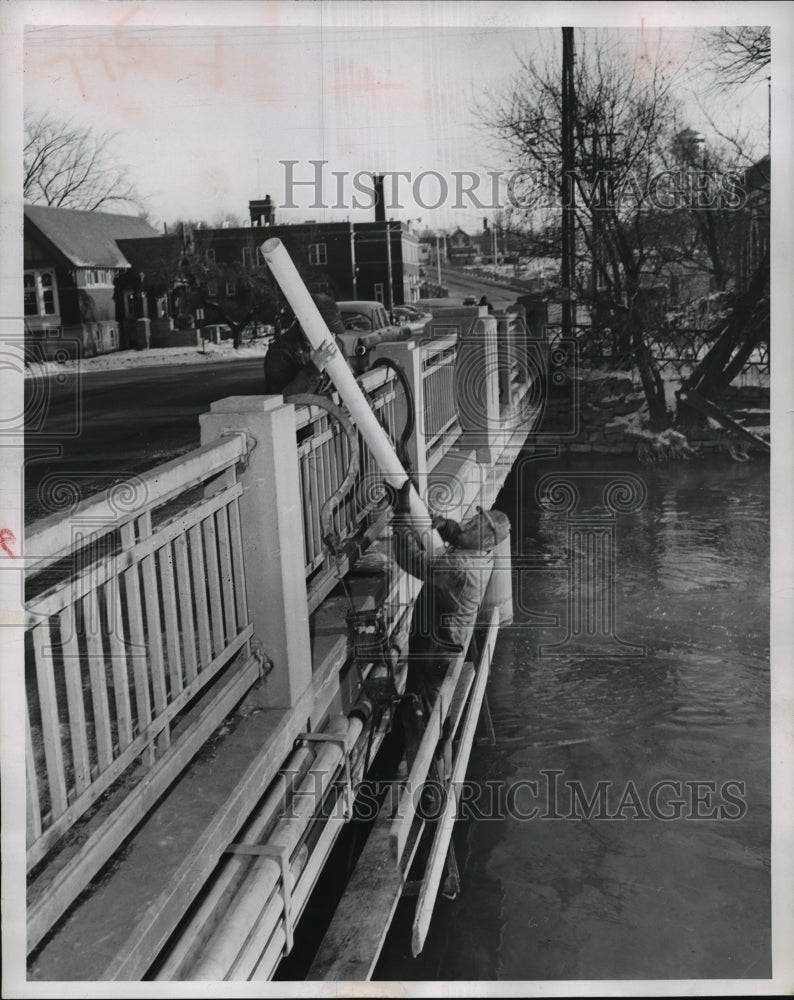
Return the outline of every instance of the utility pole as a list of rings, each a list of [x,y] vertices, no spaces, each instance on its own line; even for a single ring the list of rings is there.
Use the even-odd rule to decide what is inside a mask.
[[[351,263],[353,300],[357,299],[357,268],[355,244],[355,232],[354,223],[350,221],[350,241]]]
[[[574,141],[575,96],[574,89],[574,54],[573,27],[562,27],[562,132],[561,139],[562,161],[562,195],[563,199],[562,216],[562,254],[561,271],[563,336],[572,337],[575,320],[574,286],[575,274],[575,211],[574,207],[575,187],[573,172],[575,168]]]
[[[391,248],[391,221],[387,219],[385,223],[386,229],[387,267],[388,279],[388,309],[390,313],[394,306],[393,293],[392,255]]]

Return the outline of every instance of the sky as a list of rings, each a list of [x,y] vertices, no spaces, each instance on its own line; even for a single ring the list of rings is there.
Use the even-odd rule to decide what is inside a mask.
[[[543,52],[556,61],[560,43],[560,5],[503,3],[381,3],[336,2],[291,4],[253,2],[145,4],[63,0],[59,3],[30,4],[24,30],[23,91],[25,106],[114,135],[112,151],[134,181],[156,226],[180,218],[219,221],[227,212],[245,219],[249,199],[271,195],[277,206],[277,221],[372,219],[369,198],[356,190],[354,176],[366,171],[406,171],[390,215],[424,228],[479,227],[492,202],[486,171],[510,169],[477,113],[514,81],[522,54]],[[696,129],[708,129],[696,99],[705,93],[707,77],[693,10],[683,27],[668,4],[662,25],[657,4],[591,4],[576,23],[617,21],[616,36],[639,72],[661,43],[673,65],[685,74],[677,90]],[[726,99],[707,98],[728,131],[740,120],[753,130],[761,153],[766,152],[767,96],[764,81]],[[474,171],[483,212],[465,195],[456,204],[454,171]],[[714,13],[731,10],[728,3],[710,11]],[[592,27],[576,32],[579,43]]]

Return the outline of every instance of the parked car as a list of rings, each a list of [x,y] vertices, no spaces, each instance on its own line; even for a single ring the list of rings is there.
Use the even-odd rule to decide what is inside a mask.
[[[477,300],[475,296],[465,296],[462,301],[463,306],[468,306],[477,305]]]
[[[412,336],[417,336],[421,334],[433,316],[429,310],[424,311],[412,305],[403,305],[401,306],[395,306],[392,311],[393,318],[403,327],[409,327]]]
[[[339,335],[344,344],[346,353],[349,359],[356,358],[365,359],[374,346],[383,342],[408,339],[412,334],[407,325],[398,325],[391,322],[388,313],[382,303],[376,301],[356,300],[336,302],[346,331]]]

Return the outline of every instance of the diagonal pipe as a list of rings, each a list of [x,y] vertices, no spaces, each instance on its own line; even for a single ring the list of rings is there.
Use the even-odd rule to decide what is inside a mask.
[[[326,349],[328,357],[325,368],[375,459],[387,482],[396,489],[400,489],[409,478],[388,435],[378,421],[344,357],[339,350],[319,311],[282,242],[275,237],[266,241],[261,248],[264,257],[314,350]],[[412,483],[409,488],[409,514],[413,528],[432,555],[442,553],[445,544],[433,526],[429,512]]]

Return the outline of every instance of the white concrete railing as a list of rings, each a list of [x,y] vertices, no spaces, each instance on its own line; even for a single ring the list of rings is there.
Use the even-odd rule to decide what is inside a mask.
[[[93,815],[87,843],[60,870],[54,883],[39,897],[33,888],[29,917],[29,947],[33,947],[85,885],[258,676],[259,670],[249,651],[252,628],[248,612],[236,466],[247,450],[243,436],[234,435],[162,466],[32,526],[26,537],[27,584],[26,681],[27,858],[29,871],[58,848],[65,834],[120,780],[131,790],[108,816]]]

